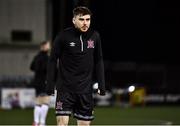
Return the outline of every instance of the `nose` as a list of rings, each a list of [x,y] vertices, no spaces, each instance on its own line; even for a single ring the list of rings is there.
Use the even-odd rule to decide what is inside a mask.
[[[84,20],[83,24],[87,24],[87,22],[88,21]]]

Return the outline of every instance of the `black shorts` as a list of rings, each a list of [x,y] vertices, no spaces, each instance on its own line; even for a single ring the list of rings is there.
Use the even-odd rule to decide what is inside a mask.
[[[73,116],[79,120],[84,120],[89,121],[94,119],[93,112],[94,104],[93,97],[91,93],[85,94],[79,94],[67,92],[59,92],[58,90],[57,94],[55,110],[56,108],[56,116],[60,116],[66,115],[71,116],[69,115],[73,114]]]

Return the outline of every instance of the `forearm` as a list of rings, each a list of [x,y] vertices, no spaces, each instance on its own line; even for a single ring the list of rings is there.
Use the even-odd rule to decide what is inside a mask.
[[[104,64],[102,58],[101,61],[100,59],[98,63],[97,61],[96,68],[96,78],[99,85],[100,94],[103,95],[105,95],[105,83],[104,70]]]
[[[47,80],[46,87],[47,93],[52,94],[54,93],[54,90],[57,78],[57,61],[55,57],[51,56],[48,62],[47,67]]]

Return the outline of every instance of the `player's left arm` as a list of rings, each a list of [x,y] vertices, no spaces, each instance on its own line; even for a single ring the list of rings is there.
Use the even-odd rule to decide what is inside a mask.
[[[96,33],[96,38],[97,36],[96,42],[94,55],[95,59],[94,57],[95,63],[95,74],[96,80],[98,84],[98,93],[101,95],[105,95],[105,83],[104,68],[103,57],[101,43],[101,39],[99,33]]]

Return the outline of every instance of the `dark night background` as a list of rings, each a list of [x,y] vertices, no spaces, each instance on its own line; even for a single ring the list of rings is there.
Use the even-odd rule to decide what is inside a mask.
[[[175,8],[175,3],[171,3],[164,1],[142,1],[144,0],[138,1],[125,1],[113,0],[113,2],[105,2],[103,6],[100,1],[97,5],[92,6],[97,9],[94,14],[97,15],[95,22],[103,37],[104,43],[105,54],[105,58],[113,60],[127,60],[140,62],[143,61],[153,62],[174,63],[178,58],[178,48],[177,43],[179,40],[179,14],[178,16],[179,8]]]
[[[179,21],[179,7],[177,3],[172,1],[156,0],[146,1],[142,0],[136,1],[131,0],[129,1],[122,1],[118,0],[108,1],[92,0],[88,2],[84,2],[83,0],[75,2],[69,0],[64,3],[66,7],[64,11],[64,17],[63,21],[64,25],[60,27],[67,27],[71,25],[72,11],[73,7],[79,5],[83,5],[87,6],[92,10],[93,14],[92,26],[100,32],[103,42],[103,46],[104,58],[108,60],[119,61],[131,61],[142,62],[165,63],[177,63],[179,58],[178,57],[179,49],[178,45],[180,28]],[[62,22],[62,19],[58,19],[58,15],[60,15],[59,18],[62,16],[58,9],[61,3],[59,1],[55,1],[54,4],[54,35],[58,32],[60,28],[59,23]]]
[[[110,84],[116,86],[125,86],[131,83],[141,83],[145,86],[161,89],[164,88],[173,88],[179,89],[180,76],[179,52],[180,54],[179,45],[178,47],[180,28],[180,18],[179,13],[180,8],[178,3],[174,1],[154,0],[147,1],[145,0],[134,1],[134,0],[125,1],[115,0],[110,1],[106,0],[103,1],[99,0],[84,0],[64,1],[64,2],[56,0],[53,4],[54,20],[53,31],[55,36],[59,30],[69,26],[71,26],[72,10],[75,6],[79,5],[83,5],[87,6],[92,10],[93,14],[92,23],[92,27],[99,31],[101,35],[103,48],[104,60],[108,62],[106,66],[106,79],[107,85]],[[120,62],[124,62],[125,66],[124,70],[119,70],[111,67]],[[136,66],[129,70],[127,63],[134,64]],[[65,7],[63,9],[61,5],[65,5]],[[122,64],[118,67],[123,67]]]

